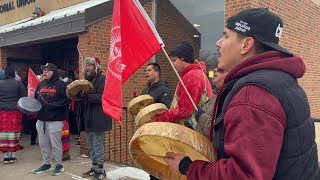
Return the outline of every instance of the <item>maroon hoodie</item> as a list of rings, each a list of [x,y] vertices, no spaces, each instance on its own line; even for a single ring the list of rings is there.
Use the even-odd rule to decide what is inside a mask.
[[[234,96],[225,113],[224,120],[224,124],[226,131],[224,141],[224,149],[226,154],[231,157],[227,159],[221,159],[216,162],[212,163],[197,160],[192,162],[187,171],[187,178],[191,180],[195,180],[199,179],[204,180],[216,180],[220,179],[229,180],[238,179],[236,180],[259,179],[272,179],[275,173],[278,159],[281,150],[284,133],[286,125],[286,118],[285,113],[281,105],[277,99],[267,91],[255,85],[250,85],[244,87]],[[274,70],[285,72],[296,78],[301,78],[306,70],[305,66],[301,58],[297,56],[291,57],[276,51],[269,51],[252,57],[241,63],[229,72],[225,80],[224,84],[235,78],[240,78],[252,72],[263,69]],[[216,98],[219,99],[221,91]],[[213,108],[216,109],[218,101]],[[211,127],[213,130],[213,121]]]

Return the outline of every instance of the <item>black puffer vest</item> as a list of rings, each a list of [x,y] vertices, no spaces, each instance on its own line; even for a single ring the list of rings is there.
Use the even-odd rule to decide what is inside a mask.
[[[229,156],[225,153],[224,148],[225,126],[224,128],[224,115],[229,104],[242,87],[250,85],[256,85],[266,90],[276,97],[284,109],[286,116],[286,127],[282,147],[278,161],[276,171],[273,179],[286,180],[319,180],[319,172],[317,152],[317,146],[315,142],[315,132],[314,121],[310,116],[310,109],[307,97],[304,91],[299,85],[296,79],[284,72],[272,70],[258,70],[238,79],[233,79],[226,84],[219,99],[214,127],[215,133],[215,143],[217,147],[217,153],[218,159],[225,158],[229,158]]]

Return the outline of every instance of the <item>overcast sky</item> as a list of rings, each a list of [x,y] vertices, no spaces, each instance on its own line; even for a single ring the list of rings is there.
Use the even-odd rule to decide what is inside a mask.
[[[216,51],[215,45],[216,41],[221,37],[223,31],[224,25],[224,18],[225,0],[170,0],[183,15],[193,24],[199,24],[200,26],[196,28],[200,31],[202,39],[201,40],[201,48],[205,50]]]

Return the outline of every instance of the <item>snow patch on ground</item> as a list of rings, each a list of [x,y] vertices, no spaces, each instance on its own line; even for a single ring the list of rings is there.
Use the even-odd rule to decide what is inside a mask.
[[[121,167],[113,170],[109,170],[106,172],[107,176],[107,178],[113,180],[117,180],[121,179],[130,178],[142,180],[148,180],[150,179],[149,174],[148,174],[144,171],[143,170],[132,167]]]

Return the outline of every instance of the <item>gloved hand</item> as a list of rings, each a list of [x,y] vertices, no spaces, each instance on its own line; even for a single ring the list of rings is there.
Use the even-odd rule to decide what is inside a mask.
[[[204,113],[205,113],[202,109],[202,108],[198,106],[197,109],[198,107],[198,111],[195,111],[195,118],[197,122],[199,122],[200,116]]]
[[[77,100],[82,100],[86,101],[88,97],[88,95],[82,91],[80,91],[76,94]]]

